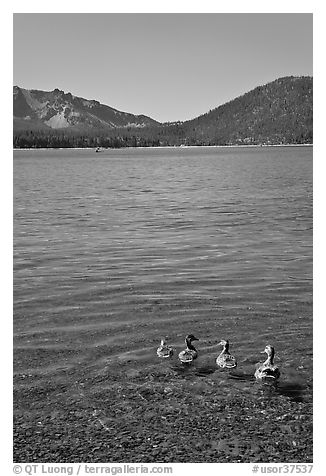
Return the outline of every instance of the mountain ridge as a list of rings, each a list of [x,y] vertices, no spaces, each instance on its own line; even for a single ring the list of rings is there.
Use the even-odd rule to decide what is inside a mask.
[[[45,91],[33,89],[29,90],[15,86],[13,88],[13,111],[14,119],[29,121],[34,120],[41,127],[54,129],[77,128],[104,128],[131,127],[144,127],[159,124],[155,120],[144,115],[136,115],[118,110],[109,106],[102,104],[98,101],[93,99],[91,100],[72,95],[56,88],[52,91]]]
[[[52,147],[94,147],[98,146],[107,147],[186,145],[230,145],[312,143],[313,131],[313,78],[309,76],[288,76],[280,78],[254,89],[191,120],[161,123],[147,116],[122,112],[93,100],[80,98],[56,89],[51,92],[32,90],[14,87],[14,147]]]

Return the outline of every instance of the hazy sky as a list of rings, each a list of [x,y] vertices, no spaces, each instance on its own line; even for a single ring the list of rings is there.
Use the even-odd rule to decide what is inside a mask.
[[[232,99],[258,86],[283,76],[313,74],[312,36],[312,14],[289,13],[235,14],[210,13],[206,14],[162,14],[115,14],[111,13],[95,14],[48,14],[20,13],[14,15],[14,84],[27,89],[53,90],[57,88],[88,99],[94,99],[120,110],[136,114],[145,114],[159,121],[171,121],[191,119]]]

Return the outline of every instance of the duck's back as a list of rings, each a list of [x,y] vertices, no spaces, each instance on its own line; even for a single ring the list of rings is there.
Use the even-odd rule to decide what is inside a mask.
[[[216,364],[222,368],[234,368],[238,365],[237,364],[235,357],[233,355],[225,353],[223,353],[219,355],[216,360]]]
[[[161,345],[157,350],[157,355],[161,358],[168,358],[172,356],[173,354],[173,350],[170,346],[166,345]]]
[[[181,362],[186,363],[192,362],[193,360],[197,358],[197,351],[189,349],[185,349],[179,353],[179,358]]]
[[[278,379],[280,376],[280,372],[277,366],[267,366],[263,364],[256,369],[255,374],[254,374],[256,379]]]

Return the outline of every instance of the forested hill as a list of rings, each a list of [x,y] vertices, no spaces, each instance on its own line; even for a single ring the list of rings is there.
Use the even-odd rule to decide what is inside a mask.
[[[313,108],[313,82],[311,77],[285,77],[255,89],[193,120],[184,123],[184,129],[186,136],[192,136],[197,140],[227,144],[244,143],[301,143],[312,142]]]
[[[16,119],[14,123],[14,147],[104,147],[206,145],[281,144],[302,144],[313,143],[313,77],[285,77],[259,87],[192,120],[181,122],[160,124],[148,118],[142,122],[141,127],[128,124],[113,126],[111,121],[109,128],[101,122],[100,127],[93,123],[91,127],[84,127],[80,131],[76,127],[55,128],[56,121],[52,120],[51,127],[39,127],[40,121]],[[68,116],[61,112],[62,117]]]

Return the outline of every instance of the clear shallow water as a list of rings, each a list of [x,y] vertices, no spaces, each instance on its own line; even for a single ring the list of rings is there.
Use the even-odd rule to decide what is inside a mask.
[[[312,381],[312,147],[246,148],[136,149],[102,151],[99,155],[90,150],[14,151],[14,370],[17,389],[43,388],[46,383],[59,384],[89,385],[89,395],[104,388],[110,380],[129,383],[155,374],[173,383],[184,379],[217,383],[220,394],[246,392],[254,397],[257,391],[252,375],[266,343],[273,343],[282,373],[280,394],[310,398]],[[200,339],[198,343],[199,358],[191,369],[181,368],[176,359],[165,363],[156,358],[156,349],[162,335],[176,348],[175,356],[184,346],[184,336],[192,332]],[[227,379],[215,369],[215,359],[220,350],[216,345],[222,337],[231,341],[231,350],[238,358],[237,378]]]

